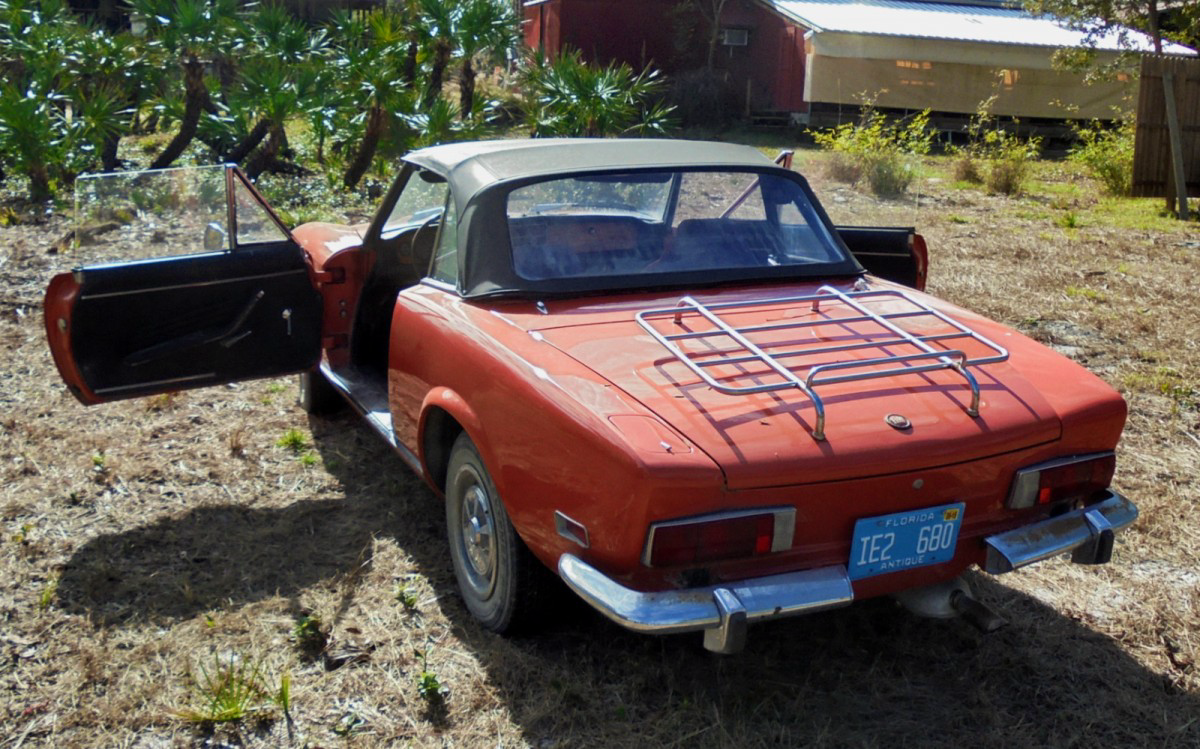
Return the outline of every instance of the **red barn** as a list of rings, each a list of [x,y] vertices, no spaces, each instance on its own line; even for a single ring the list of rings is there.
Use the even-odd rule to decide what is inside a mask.
[[[524,39],[527,45],[553,56],[567,46],[580,49],[586,59],[601,62],[624,61],[639,69],[649,64],[670,73],[704,66],[709,30],[699,12],[683,13],[678,0],[536,0],[525,3]],[[763,4],[744,0],[729,0],[721,17],[722,35],[713,67],[728,74],[734,90],[749,96],[750,108],[757,111],[807,112],[807,104],[803,98],[805,53],[803,28]]]
[[[866,92],[883,108],[974,114],[980,102],[995,94],[993,114],[1025,118],[1111,118],[1130,84],[1128,80],[1087,85],[1081,74],[1058,71],[1051,60],[1056,49],[1086,46],[1085,35],[1048,18],[1034,16],[1002,0],[728,0],[720,19],[720,42],[713,62],[752,112],[788,113],[801,122],[848,107],[856,109]],[[534,0],[524,4],[525,42],[553,56],[567,46],[580,49],[586,59],[599,62],[623,61],[639,68],[650,63],[670,74],[704,66],[710,28],[697,8],[679,0]],[[1116,35],[1094,39],[1101,61],[1114,59],[1120,49]],[[1149,49],[1149,40],[1131,31],[1133,44]],[[1172,54],[1195,54],[1180,45],[1166,45]]]

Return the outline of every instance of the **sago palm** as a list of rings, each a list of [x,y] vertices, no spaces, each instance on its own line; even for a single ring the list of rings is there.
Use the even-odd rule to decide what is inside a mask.
[[[412,93],[403,85],[402,54],[407,38],[402,16],[389,11],[373,12],[365,24],[346,15],[337,15],[330,27],[334,42],[334,61],[338,69],[339,82],[349,99],[361,102],[361,109],[349,123],[362,133],[343,176],[343,183],[348,187],[355,187],[371,165],[382,142],[394,128],[397,116],[412,110]]]
[[[419,0],[420,27],[424,40],[429,66],[428,76],[425,91],[422,98],[422,106],[429,107],[440,96],[448,69],[459,40],[459,27],[463,9],[462,0]]]
[[[161,68],[138,39],[127,33],[113,34],[99,28],[90,28],[75,49],[68,62],[71,78],[72,98],[76,100],[86,123],[83,134],[98,151],[103,171],[113,171],[119,167],[118,148],[120,139],[130,131],[133,118],[149,91],[156,87],[161,79]]]
[[[461,60],[458,78],[459,82],[461,115],[463,119],[471,117],[475,111],[476,57],[485,54],[494,54],[513,48],[516,44],[518,37],[517,21],[508,0],[465,0],[457,30]]]
[[[663,134],[672,127],[671,108],[662,103],[663,84],[657,72],[649,67],[637,74],[628,64],[615,64],[604,67],[584,63],[579,50],[569,50],[551,63],[538,56],[526,64],[523,73],[532,109],[530,116],[536,136],[578,136],[595,137],[634,134]]]
[[[23,90],[11,85],[5,85],[0,90],[0,157],[17,172],[27,175],[30,201],[39,202],[52,198],[54,193],[54,172],[61,168],[68,156],[68,135],[62,115],[56,105],[55,96],[34,86]]]
[[[151,169],[164,168],[171,165],[184,151],[196,135],[202,113],[216,110],[205,81],[205,64],[216,56],[226,53],[238,44],[242,34],[242,12],[238,0],[128,0],[131,9],[145,20],[147,37],[181,67],[184,92],[184,108],[179,131],[150,165]]]

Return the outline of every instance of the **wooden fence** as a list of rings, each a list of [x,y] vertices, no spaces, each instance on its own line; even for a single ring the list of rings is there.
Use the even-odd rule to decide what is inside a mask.
[[[1164,197],[1174,194],[1174,165],[1168,121],[1168,109],[1163,79],[1169,76],[1173,81],[1175,110],[1179,125],[1179,139],[1185,178],[1189,196],[1200,196],[1200,58],[1190,57],[1145,55],[1142,60],[1138,106],[1133,183],[1133,195],[1139,197]]]

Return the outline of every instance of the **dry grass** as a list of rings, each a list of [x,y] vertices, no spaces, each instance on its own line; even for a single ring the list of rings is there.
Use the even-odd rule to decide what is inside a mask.
[[[50,273],[70,263],[43,251],[65,226],[6,228],[0,234],[0,527],[0,747],[247,745],[251,746],[748,747],[795,746],[1200,746],[1200,589],[1197,491],[1200,315],[1191,281],[1200,269],[1200,229],[1157,219],[1152,211],[1097,203],[1093,185],[1043,164],[1042,181],[1019,201],[925,181],[919,197],[875,207],[844,187],[818,185],[833,213],[919,225],[931,242],[933,292],[1014,325],[1076,357],[1125,392],[1132,408],[1116,483],[1143,507],[1143,519],[1120,543],[1114,565],[1092,570],[1056,561],[1003,578],[974,577],[981,596],[1011,618],[1011,627],[984,638],[961,623],[916,620],[885,601],[753,629],[747,653],[726,659],[701,651],[698,637],[651,638],[629,635],[573,605],[540,637],[507,640],[479,631],[455,596],[438,504],[373,435],[349,417],[312,421],[296,408],[293,381],[259,382],[83,410],[60,385],[44,346],[39,293]],[[290,673],[288,710],[277,707],[231,727],[197,727],[179,716],[203,704],[194,679],[202,667],[236,658],[257,665],[267,691]],[[307,657],[296,640],[298,620],[314,616],[329,639],[320,657]],[[424,670],[450,690],[443,706],[422,697],[417,684]],[[1068,209],[1078,216],[1077,228],[1063,229],[1057,217]]]

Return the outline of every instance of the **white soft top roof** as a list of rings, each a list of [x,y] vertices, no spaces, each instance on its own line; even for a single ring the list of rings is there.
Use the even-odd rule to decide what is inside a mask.
[[[432,170],[449,180],[459,201],[465,203],[477,192],[495,183],[520,178],[627,169],[711,168],[716,169],[772,167],[772,161],[754,147],[730,143],[668,139],[530,138],[453,143],[426,148],[411,152],[404,157],[405,161]]]

